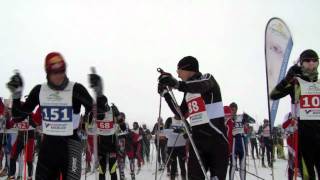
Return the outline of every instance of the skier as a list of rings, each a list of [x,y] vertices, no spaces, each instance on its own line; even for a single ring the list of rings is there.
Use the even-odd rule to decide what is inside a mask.
[[[244,136],[244,126],[247,120],[245,114],[243,114],[237,115],[237,112],[238,108],[237,104],[233,102],[229,106],[231,109],[233,123],[234,125],[232,130],[233,140],[231,160],[231,166],[229,170],[229,179],[232,180],[234,179],[234,175],[237,167],[237,156],[239,159],[239,168],[240,178],[241,180],[245,180],[246,178],[246,152]]]
[[[142,125],[143,135],[142,141],[143,147],[143,157],[146,157],[146,162],[150,163],[150,141],[152,138],[152,136],[150,131],[146,126],[146,124],[144,124]]]
[[[141,169],[141,165],[145,164],[144,163],[142,156],[142,136],[143,132],[142,128],[140,128],[138,123],[134,121],[133,125],[133,129],[130,130],[129,137],[130,141],[128,141],[128,146],[129,146],[127,154],[130,162],[130,165],[131,173],[134,173],[135,169],[135,165],[134,164],[136,158],[137,160],[137,165],[138,167],[137,174],[139,173]]]
[[[320,131],[319,133],[320,126],[319,99],[320,87],[318,77],[318,73],[319,59],[317,54],[312,48],[304,51],[300,54],[299,61],[299,65],[297,64],[290,68],[285,78],[278,83],[271,93],[270,97],[274,100],[279,99],[289,94],[291,98],[291,102],[293,106],[293,116],[298,122],[298,138],[299,166],[302,173],[302,179],[308,179],[312,180],[316,179],[315,168],[319,176],[320,172]]]
[[[268,119],[264,119],[264,123],[261,127],[261,140],[263,144],[262,151],[262,167],[266,167],[265,163],[264,162],[265,152],[266,154],[268,165],[270,167],[273,165],[271,164],[272,158],[272,143],[270,131],[269,121]]]
[[[125,162],[126,154],[128,149],[129,133],[129,127],[127,123],[125,121],[126,116],[125,115],[123,112],[120,112],[117,118],[118,128],[117,127],[118,143],[117,141],[118,151],[117,160],[119,168],[120,180],[125,180],[125,176],[124,172],[125,166]],[[135,179],[135,173],[131,174],[132,179]]]
[[[115,104],[110,107],[109,107],[106,101],[106,106],[108,106],[108,109],[105,113],[104,119],[97,119],[96,121],[98,138],[98,148],[99,170],[99,180],[104,180],[106,179],[105,175],[107,166],[107,160],[109,164],[109,171],[111,178],[111,180],[117,180],[117,172],[116,174],[117,166],[117,147],[116,126],[116,121],[115,117],[119,116],[119,112]]]
[[[33,173],[33,156],[34,152],[35,136],[35,128],[41,124],[41,113],[39,108],[38,107],[35,113],[31,113],[25,120],[20,122],[16,124],[16,126],[18,130],[18,135],[15,141],[11,150],[10,157],[10,162],[8,178],[13,180],[15,179],[16,167],[16,162],[23,149],[25,149],[27,166],[28,166],[28,175],[27,179],[32,179]],[[14,120],[12,118],[7,124],[7,129],[8,129],[12,128],[14,124]]]
[[[158,158],[157,159],[160,166],[159,169],[160,171],[164,170],[165,167],[164,167],[166,160],[166,151],[167,139],[164,133],[164,125],[163,120],[161,117],[159,123],[160,124],[159,128],[160,132],[158,132],[158,122],[155,124],[153,129],[151,133],[153,134],[151,135],[155,135],[155,143],[158,153]],[[158,146],[157,141],[159,135],[159,147],[156,146]]]
[[[256,156],[258,160],[259,158],[258,147],[257,138],[257,134],[252,125],[251,127],[250,125],[249,130],[250,128],[249,133],[251,148],[251,154],[253,159],[255,159],[254,152],[255,150],[256,152]]]
[[[92,109],[93,101],[87,90],[80,84],[69,81],[66,74],[66,64],[62,55],[56,52],[52,52],[47,55],[45,59],[45,70],[47,74],[47,82],[36,86],[32,89],[25,103],[21,104],[20,99],[22,94],[23,82],[19,72],[12,76],[7,85],[12,94],[13,100],[12,112],[15,122],[23,121],[34,109],[36,106],[40,105],[43,121],[42,126],[44,135],[39,154],[36,170],[36,180],[55,180],[61,175],[63,179],[80,179],[81,175],[81,143],[77,133],[79,126],[81,104],[85,107],[85,116],[90,118],[89,113]],[[98,114],[102,114],[105,109],[104,104],[104,99],[106,99],[102,94],[102,86],[101,84],[94,87],[98,96],[97,102],[98,106]],[[92,87],[92,82],[90,82]]]
[[[210,170],[211,178],[223,180],[226,176],[228,164],[228,144],[226,136],[226,128],[224,122],[224,111],[220,89],[218,84],[211,74],[202,74],[199,70],[199,65],[197,59],[191,56],[186,56],[179,61],[177,68],[177,75],[183,80],[181,81],[176,80],[171,74],[163,72],[158,79],[159,80],[158,91],[164,97],[170,108],[180,119],[182,119],[176,109],[170,94],[165,87],[173,88],[185,93],[181,106],[180,107],[182,114],[185,118],[189,117],[192,130],[192,136],[195,142],[198,152],[205,167],[201,167],[193,148],[190,148],[188,163],[188,175],[189,179],[206,179],[202,169]]]
[[[230,158],[230,163],[231,161],[232,150],[233,144],[233,139],[232,130],[234,126],[234,124],[232,118],[231,108],[228,106],[224,106],[225,119],[225,123],[227,130],[228,145],[229,149],[228,153]]]
[[[185,166],[186,152],[186,140],[187,136],[185,134],[184,128],[182,123],[181,120],[177,120],[178,118],[176,115],[175,117],[171,117],[166,120],[164,133],[165,133],[168,140],[167,145],[167,154],[170,156],[168,160],[169,161],[168,165],[170,166],[170,179],[173,180],[176,178],[177,170],[177,158],[178,158],[181,174],[181,179],[184,180],[186,179],[186,170]]]
[[[288,158],[288,180],[293,180],[295,164],[297,164],[297,159],[298,161],[297,154],[297,149],[296,145],[298,138],[298,130],[297,123],[292,117],[292,113],[290,112],[285,116],[284,121],[282,125],[283,130],[284,129],[287,139]]]

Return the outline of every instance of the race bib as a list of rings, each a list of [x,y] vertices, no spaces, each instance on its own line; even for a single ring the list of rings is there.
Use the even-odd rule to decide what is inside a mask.
[[[301,92],[299,104],[300,108],[299,107],[300,120],[320,120],[320,82],[309,82],[305,81],[300,78],[298,78],[299,84],[300,84]]]
[[[199,125],[204,124],[209,122],[208,115],[206,109],[205,103],[200,94],[195,94],[187,93],[186,97],[186,101],[188,106],[190,122],[191,126]]]
[[[80,114],[73,114],[73,88],[75,83],[69,82],[67,86],[64,90],[60,91],[52,90],[47,84],[43,84],[41,87],[39,98],[41,111],[43,120],[42,126],[44,134],[50,135],[61,136],[68,136],[73,134],[73,130],[78,128],[80,120]]]
[[[17,124],[17,128],[20,130],[23,130],[24,131],[29,129],[29,123],[25,121],[23,121]]]
[[[44,123],[43,132],[47,134],[54,135],[72,135],[73,133],[72,112],[72,107],[49,107],[44,106],[43,108],[42,106],[42,116]]]
[[[115,133],[115,127],[114,129],[115,124],[114,123],[112,111],[110,111],[105,113],[105,118],[102,120],[96,120],[97,134],[102,135],[111,135]]]

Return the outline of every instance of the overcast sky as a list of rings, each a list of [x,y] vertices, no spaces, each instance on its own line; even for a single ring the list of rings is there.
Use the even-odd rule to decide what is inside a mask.
[[[8,1],[0,0],[0,59],[1,65],[0,88],[0,96],[7,98],[9,93],[5,86],[14,69],[19,69],[25,81],[24,95],[28,93],[35,85],[46,81],[44,67],[44,59],[47,53],[57,50],[63,54],[67,62],[67,73],[70,80],[78,82],[88,87],[87,75],[90,71],[90,66],[95,66],[98,72],[103,78],[105,86],[105,93],[111,102],[116,103],[121,111],[125,112],[131,126],[133,121],[146,123],[150,126],[154,124],[158,115],[159,97],[156,90],[158,73],[155,68],[160,67],[176,75],[175,71],[177,62],[184,56],[193,55],[199,60],[200,70],[204,73],[212,73],[220,85],[224,104],[228,104],[234,101],[238,103],[240,112],[245,111],[258,119],[259,123],[267,116],[267,108],[264,51],[264,32],[267,21],[273,17],[280,17],[287,23],[293,36],[294,43],[289,63],[291,66],[303,49],[312,48],[319,52],[320,48],[318,37],[320,33],[319,19],[320,15],[319,9],[320,5],[320,0],[243,0],[239,1],[231,0],[126,0],[58,0],[54,1],[34,0],[23,1],[13,0]],[[275,124],[282,122],[284,114],[289,111],[289,98],[281,100]],[[167,106],[163,105],[163,119],[172,115]],[[181,99],[181,93],[176,91],[177,97]]]

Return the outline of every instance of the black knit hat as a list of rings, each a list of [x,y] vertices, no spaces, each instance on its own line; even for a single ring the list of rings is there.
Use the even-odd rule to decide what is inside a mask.
[[[299,60],[302,65],[302,62],[307,59],[316,59],[318,62],[318,58],[319,59],[317,54],[314,50],[310,49],[308,49],[304,51],[300,54],[300,56]]]
[[[236,103],[234,102],[232,102],[229,106],[230,108],[234,107],[234,108],[238,109],[238,107]]]
[[[177,66],[177,69],[186,70],[188,71],[199,72],[199,67],[198,60],[192,56],[187,56],[183,58],[179,61],[179,62]]]

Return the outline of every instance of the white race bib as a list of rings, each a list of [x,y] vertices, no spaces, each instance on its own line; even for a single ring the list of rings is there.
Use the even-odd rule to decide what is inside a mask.
[[[115,125],[114,123],[112,110],[109,111],[105,113],[105,118],[102,120],[96,120],[97,134],[102,135],[113,135],[115,132]]]
[[[80,119],[80,114],[74,114],[73,111],[72,101],[74,82],[69,82],[68,86],[62,91],[53,90],[49,88],[47,84],[42,84],[40,92],[40,104],[42,115],[43,122],[42,125],[43,129],[43,133],[48,135],[63,136],[68,136],[73,134],[73,129],[78,128]]]
[[[320,120],[320,83],[319,81],[315,82],[309,82],[304,80],[300,78],[297,78],[299,82],[301,90],[300,100],[299,103],[300,107],[299,110],[300,116],[300,120]]]
[[[201,94],[197,94],[187,93],[186,96],[186,101],[188,108],[189,111],[190,125],[193,126],[204,124],[209,122],[208,113],[207,115],[206,107],[205,103],[201,96]]]

